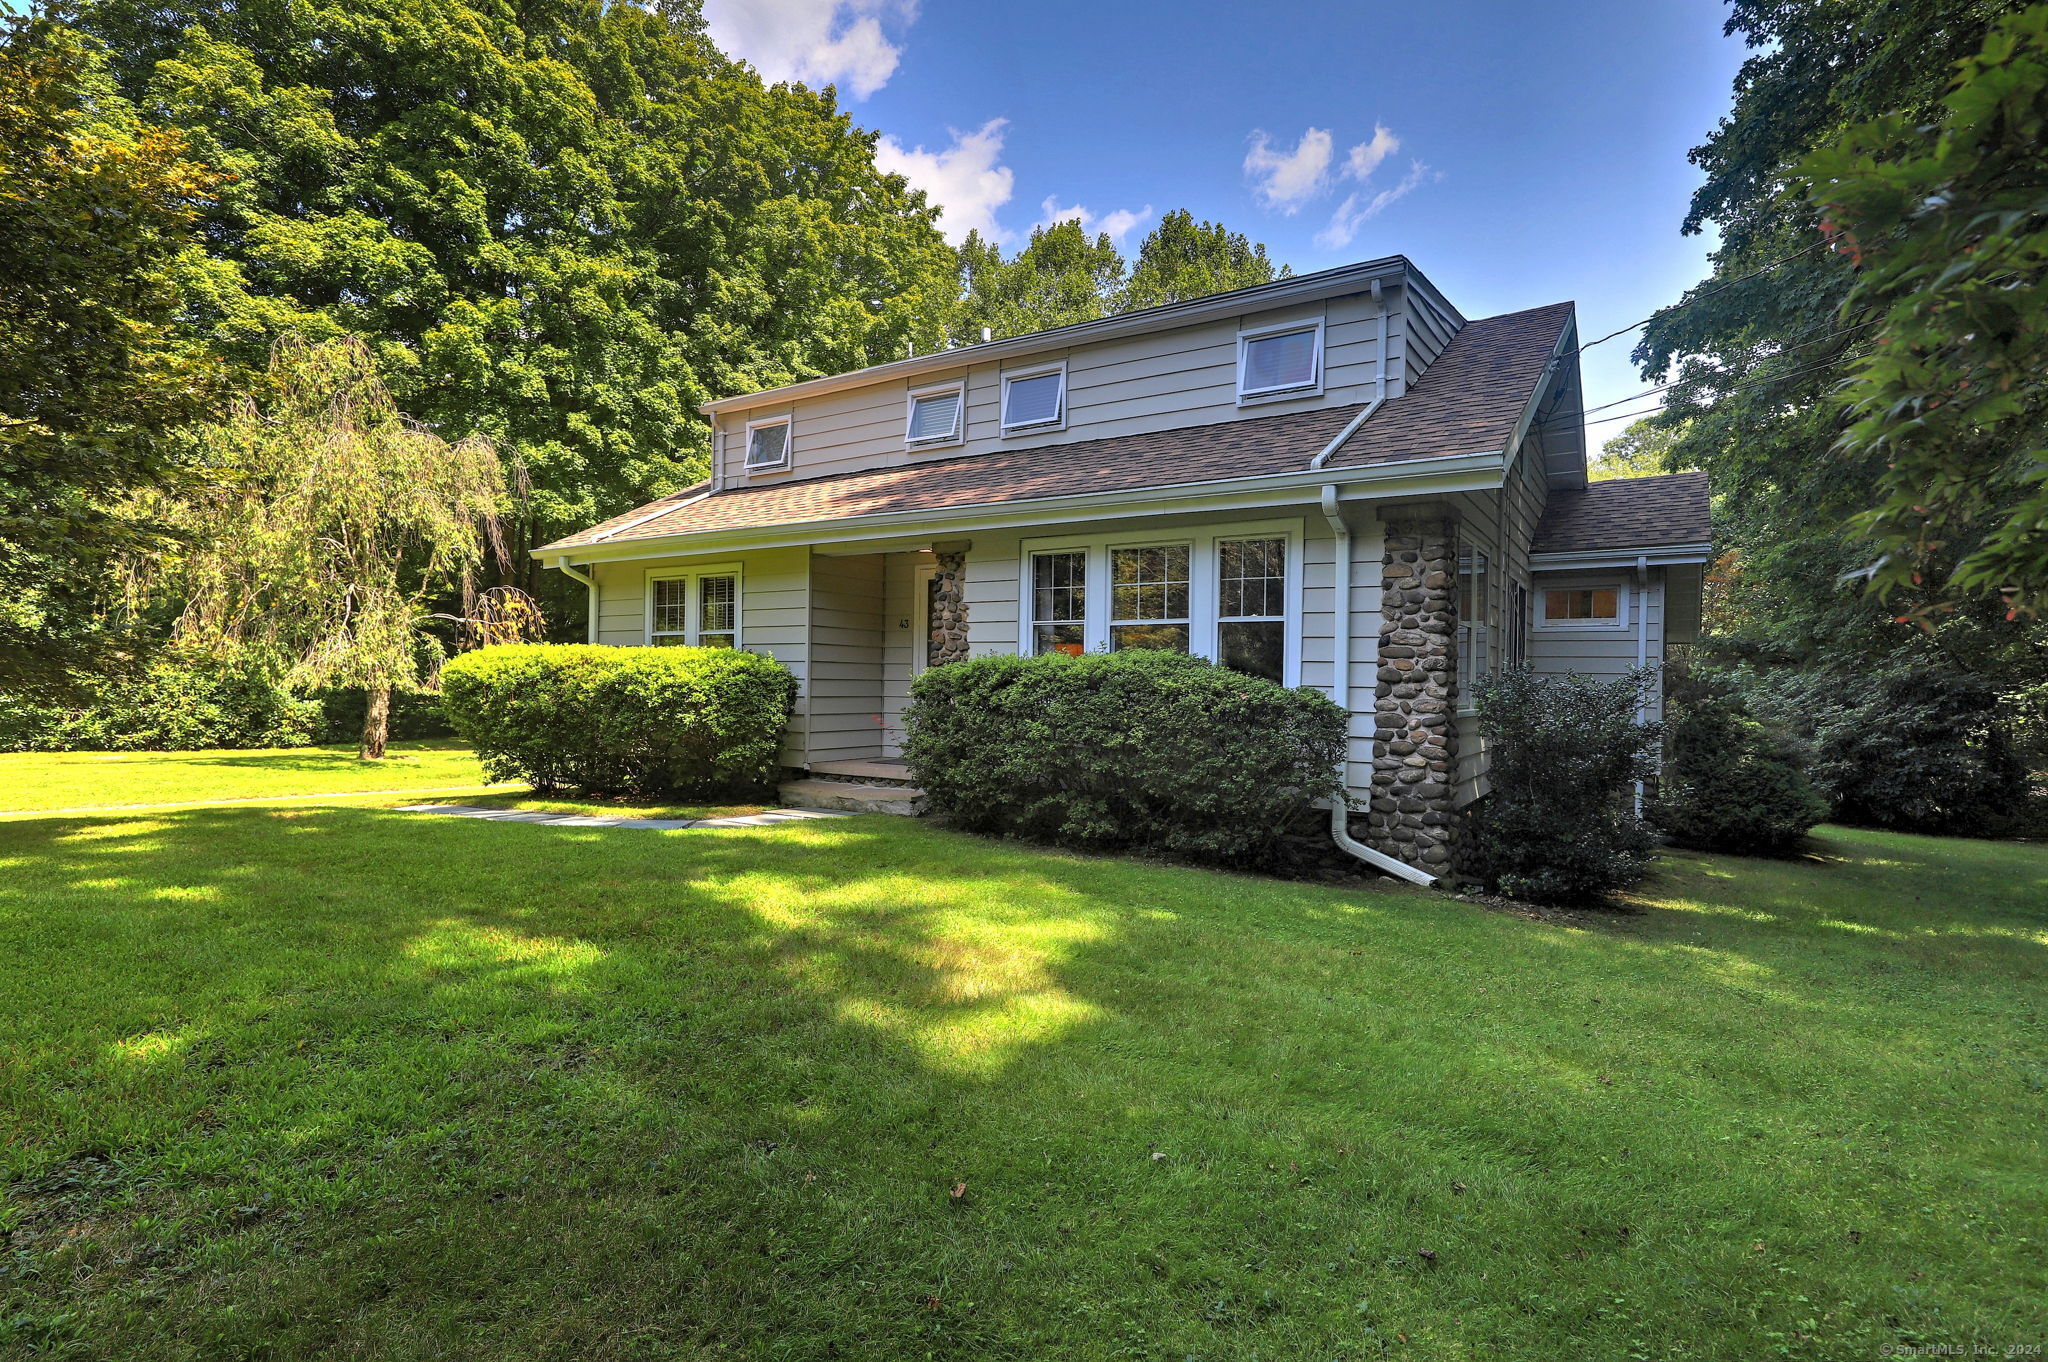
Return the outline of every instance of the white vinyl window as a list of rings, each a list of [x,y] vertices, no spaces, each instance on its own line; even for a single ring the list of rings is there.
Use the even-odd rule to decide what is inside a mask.
[[[1149,648],[1189,653],[1287,685],[1299,684],[1302,581],[1299,554],[1301,522],[1280,520],[1223,526],[1166,542],[1130,534],[1038,541],[1023,545],[1019,652],[1026,655],[1057,651],[1073,654]]]
[[[924,447],[961,442],[964,402],[962,385],[957,384],[914,392],[909,396],[906,439],[912,447]]]
[[[1319,321],[1266,328],[1240,333],[1239,374],[1239,399],[1318,390],[1322,381],[1323,323]]]
[[[1538,614],[1536,625],[1538,629],[1617,630],[1628,627],[1628,598],[1622,584],[1615,581],[1595,581],[1543,587],[1538,592]]]
[[[1066,420],[1066,373],[1064,365],[1003,374],[1001,427],[1005,433],[1063,428]]]
[[[1031,651],[1034,655],[1057,652],[1079,657],[1086,649],[1086,550],[1066,550],[1031,554]]]
[[[1110,551],[1111,608],[1109,638],[1111,650],[1146,648],[1179,652],[1190,652],[1190,587],[1191,545],[1181,544],[1115,548]]]
[[[1218,661],[1235,669],[1278,682],[1284,681],[1286,652],[1287,540],[1278,536],[1219,541],[1216,546],[1218,574]]]
[[[785,469],[790,465],[791,419],[785,416],[747,422],[744,467],[749,472]]]
[[[1459,567],[1458,632],[1458,669],[1457,682],[1460,712],[1471,712],[1476,705],[1478,685],[1490,674],[1493,662],[1487,573],[1488,561],[1484,552],[1471,551],[1461,555]]]
[[[738,647],[740,642],[740,577],[737,567],[722,566],[686,572],[664,571],[650,574],[647,583],[647,643],[652,646]]]

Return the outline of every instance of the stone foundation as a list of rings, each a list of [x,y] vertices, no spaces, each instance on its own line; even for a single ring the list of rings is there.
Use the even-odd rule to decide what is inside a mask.
[[[1390,520],[1386,523],[1376,697],[1372,789],[1365,840],[1376,849],[1432,873],[1443,874],[1452,869],[1456,762],[1458,550],[1456,521],[1433,519]]]
[[[928,649],[928,663],[935,666],[965,659],[968,655],[967,609],[964,597],[964,574],[965,550],[935,552],[937,566],[931,585]]]

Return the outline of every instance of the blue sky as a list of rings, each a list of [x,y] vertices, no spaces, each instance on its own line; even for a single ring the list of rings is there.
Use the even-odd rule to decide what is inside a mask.
[[[1575,299],[1586,340],[1639,320],[1704,275],[1708,240],[1678,231],[1698,174],[1685,155],[1726,111],[1742,45],[1722,36],[1720,0],[1436,0],[1436,4],[1044,1],[1030,7],[924,0],[707,0],[706,15],[721,46],[776,77],[835,82],[855,119],[883,134],[883,160],[945,203],[948,233],[991,227],[1014,247],[1037,222],[1078,212],[1134,247],[1161,212],[1181,206],[1266,242],[1275,258],[1303,271],[1397,252],[1409,255],[1469,317]],[[1589,406],[1625,397],[1645,387],[1626,359],[1632,335],[1584,355]],[[1590,431],[1596,444],[1623,428],[1619,421]]]

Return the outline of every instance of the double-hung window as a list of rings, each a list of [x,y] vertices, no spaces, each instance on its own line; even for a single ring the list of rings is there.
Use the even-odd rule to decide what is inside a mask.
[[[1109,640],[1112,650],[1143,648],[1190,652],[1190,545],[1169,545],[1110,549],[1111,610]]]
[[[1005,434],[1064,428],[1066,418],[1065,395],[1066,377],[1065,365],[1061,364],[1037,369],[1006,373],[1002,377],[1001,427]]]
[[[927,447],[960,443],[962,436],[964,389],[960,383],[911,392],[908,401],[906,440],[911,447]]]
[[[1476,702],[1476,686],[1490,674],[1492,663],[1487,572],[1488,560],[1483,552],[1471,551],[1461,555],[1459,564],[1458,633],[1458,684],[1461,709],[1470,710]]]
[[[1275,681],[1283,681],[1285,665],[1286,565],[1287,540],[1279,536],[1219,541],[1216,546],[1218,573],[1218,660],[1231,668]]]
[[[790,466],[791,418],[780,416],[747,422],[744,467],[748,473],[784,469]]]
[[[1317,322],[1283,325],[1239,333],[1239,400],[1316,391],[1322,386],[1323,325]]]
[[[647,636],[650,646],[675,646],[738,647],[740,638],[739,574],[734,568],[676,573],[665,572],[649,577]]]
[[[1079,657],[1086,649],[1087,610],[1086,567],[1087,554],[1083,549],[1032,554],[1031,560],[1032,586],[1032,653],[1039,654],[1057,652]]]

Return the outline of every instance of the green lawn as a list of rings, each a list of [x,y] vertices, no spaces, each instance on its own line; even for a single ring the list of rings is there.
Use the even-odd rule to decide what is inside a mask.
[[[487,780],[468,746],[450,739],[392,743],[384,761],[362,761],[353,745],[284,749],[177,752],[88,752],[0,754],[0,813],[178,802],[212,802],[305,795],[329,795],[439,787],[482,787]]]
[[[333,804],[13,819],[0,826],[0,1078],[8,1254],[0,1263],[0,1353],[110,1358],[1182,1359],[1789,1357],[1875,1359],[1887,1343],[2030,1345],[2048,1338],[2048,1039],[2043,1033],[2048,851],[1828,829],[1801,864],[1674,856],[1638,915],[1578,928],[1526,921],[1414,890],[1360,893],[1013,848],[884,817],[732,831],[602,831],[432,818]]]

